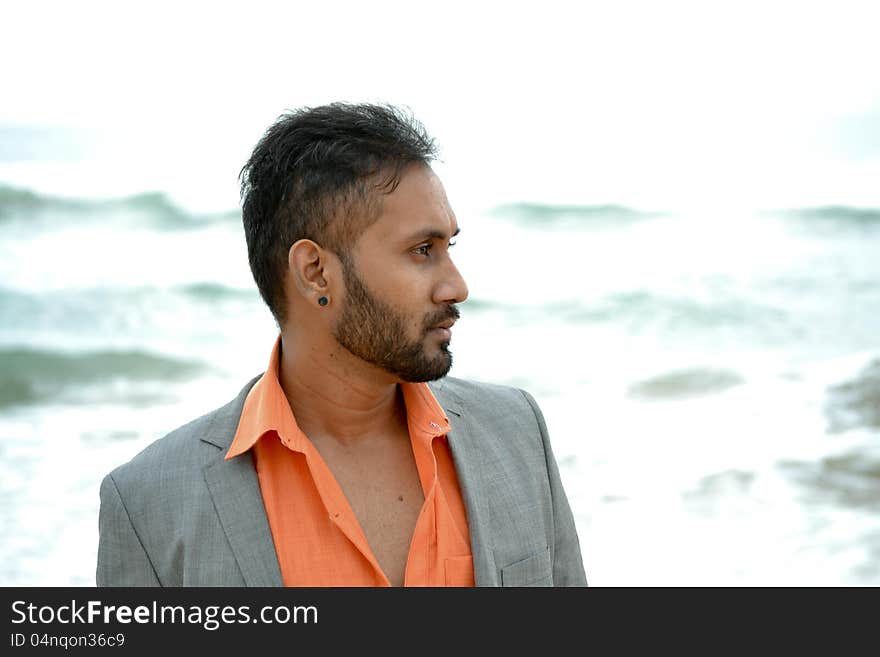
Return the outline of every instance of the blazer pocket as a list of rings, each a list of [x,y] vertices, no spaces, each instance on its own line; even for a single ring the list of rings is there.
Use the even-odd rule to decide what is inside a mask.
[[[553,587],[553,582],[549,548],[507,566],[501,568],[501,579],[503,587]]]
[[[461,556],[459,557],[450,557],[445,559],[445,586],[450,587],[475,587],[475,580],[472,556]]]

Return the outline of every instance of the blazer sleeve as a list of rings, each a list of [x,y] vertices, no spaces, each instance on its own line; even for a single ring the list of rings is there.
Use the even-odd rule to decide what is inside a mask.
[[[133,526],[118,488],[111,474],[105,477],[100,488],[99,536],[96,576],[96,582],[99,587],[111,587],[162,586],[144,547]]]
[[[520,390],[530,405],[535,415],[539,427],[545,455],[551,495],[555,539],[551,553],[554,586],[588,586],[573,515],[563,488],[556,461],[552,451],[544,417],[536,401],[527,391]]]

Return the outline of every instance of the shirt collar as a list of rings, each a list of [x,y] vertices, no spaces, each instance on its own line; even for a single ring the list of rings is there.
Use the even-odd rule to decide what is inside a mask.
[[[298,426],[278,378],[281,352],[281,336],[279,335],[274,344],[266,371],[249,392],[243,406],[236,433],[225,458],[229,459],[249,451],[259,439],[269,432],[275,432],[289,449],[302,452],[310,441]],[[429,440],[447,434],[450,428],[448,419],[427,383],[404,383],[399,383],[404,399],[410,436]]]

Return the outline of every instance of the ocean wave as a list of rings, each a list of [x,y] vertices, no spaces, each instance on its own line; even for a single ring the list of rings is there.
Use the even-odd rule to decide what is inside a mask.
[[[211,369],[207,364],[194,360],[188,360],[159,355],[141,350],[123,350],[119,351],[103,350],[79,353],[62,352],[58,350],[23,347],[0,347],[0,408],[17,405],[46,402],[63,396],[66,390],[113,381],[146,382],[154,381],[183,382],[208,373]]]
[[[865,444],[851,448],[846,452],[825,457],[818,461],[805,461],[787,460],[780,462],[777,466],[784,475],[803,487],[805,500],[812,503],[831,503],[843,506],[876,510],[877,506],[877,492],[880,481],[880,449],[874,444]]]
[[[545,307],[548,313],[576,322],[636,321],[647,323],[665,322],[673,329],[686,327],[703,328],[721,325],[736,325],[754,322],[758,316],[780,318],[785,314],[779,309],[736,299],[718,299],[708,302],[692,298],[656,294],[646,290],[634,290],[608,295],[591,304],[581,302],[552,304]]]
[[[145,192],[118,199],[78,199],[38,193],[30,190],[0,184],[0,225],[15,221],[37,222],[43,226],[72,219],[106,218],[107,214],[120,216],[138,224],[161,230],[190,229],[219,224],[240,222],[241,216],[238,210],[201,214],[188,212],[177,205],[163,192]]]
[[[516,311],[518,307],[489,299],[473,297],[469,297],[462,305],[461,303],[462,313],[470,311],[481,312],[493,311],[510,312]]]
[[[89,315],[93,312],[112,313],[124,307],[148,308],[169,297],[176,298],[181,302],[214,303],[229,301],[260,301],[259,292],[254,288],[238,288],[212,282],[195,282],[164,288],[145,286],[126,288],[103,287],[41,291],[27,291],[0,287],[0,325],[7,327],[26,316],[61,308],[65,315],[78,308]]]
[[[0,344],[61,345],[69,349],[101,348],[109,344],[117,347],[121,344],[140,345],[200,336],[221,335],[235,325],[238,318],[262,312],[262,302],[256,289],[235,288],[213,283],[190,283],[167,288],[150,287],[122,288],[94,288],[42,291],[29,291],[0,288]]]
[[[725,369],[703,368],[691,368],[669,372],[632,384],[628,390],[628,396],[643,399],[653,399],[657,400],[689,398],[722,392],[737,385],[744,383],[744,379],[736,372]]]
[[[663,216],[663,213],[642,211],[618,204],[584,205],[565,205],[524,202],[497,205],[489,211],[489,215],[531,224],[553,225],[564,224],[566,228],[575,225],[618,225]]]
[[[682,497],[689,510],[707,515],[717,514],[717,505],[724,500],[749,494],[757,478],[756,472],[731,468],[702,477],[695,486],[683,491]]]
[[[827,205],[814,207],[777,210],[770,211],[765,214],[784,218],[816,223],[824,225],[834,224],[844,227],[871,227],[880,226],[880,209],[874,208],[863,208],[841,205]]]
[[[880,430],[880,357],[869,363],[854,379],[831,386],[827,390],[825,412],[828,423],[828,433],[835,434],[858,428],[867,428]]]
[[[259,291],[255,288],[251,289],[235,288],[220,284],[211,282],[200,282],[175,286],[171,290],[198,300],[213,302],[228,300],[246,300],[260,301]]]
[[[507,320],[516,324],[532,323],[538,321],[553,321],[576,325],[587,324],[616,324],[635,332],[658,331],[671,334],[686,335],[724,331],[741,332],[760,340],[789,338],[800,330],[785,309],[736,297],[725,297],[708,300],[659,294],[646,290],[634,290],[610,294],[593,301],[574,299],[533,307],[506,304],[478,298],[469,298],[462,307],[462,313],[472,310],[476,313],[497,312],[504,314]]]

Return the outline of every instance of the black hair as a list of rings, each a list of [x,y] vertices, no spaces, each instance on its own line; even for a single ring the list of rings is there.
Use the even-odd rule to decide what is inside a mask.
[[[283,283],[288,267],[288,251],[299,239],[310,239],[347,262],[350,249],[364,230],[381,214],[381,196],[394,191],[406,166],[413,163],[429,164],[437,155],[436,146],[421,124],[401,109],[388,105],[334,103],[329,105],[286,112],[266,131],[240,173],[242,213],[250,267],[260,293],[280,328],[287,319],[287,304]]]

